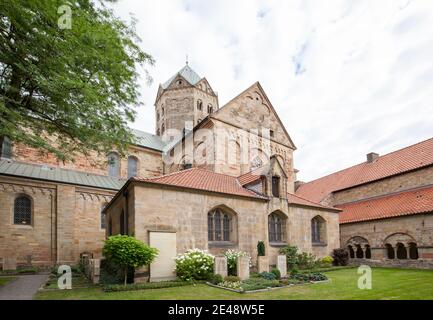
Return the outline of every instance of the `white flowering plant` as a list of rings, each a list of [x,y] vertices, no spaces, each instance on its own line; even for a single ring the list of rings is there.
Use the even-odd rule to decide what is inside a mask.
[[[182,254],[180,254],[175,257],[176,268],[175,270],[179,278],[185,281],[200,280],[205,280],[210,278],[213,273],[214,260],[214,256],[208,253],[207,251],[198,249],[191,249]]]
[[[237,273],[237,258],[241,256],[246,256],[250,258],[249,260],[250,267],[251,265],[251,258],[247,252],[229,249],[223,255],[227,258],[228,272],[229,275],[236,275]]]

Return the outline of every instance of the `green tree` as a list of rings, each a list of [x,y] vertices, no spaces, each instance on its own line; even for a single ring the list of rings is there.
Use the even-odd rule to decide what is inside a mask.
[[[153,58],[139,48],[139,41],[134,28],[135,20],[128,24],[115,17],[110,9],[105,6],[103,2],[96,3],[90,0],[1,0],[0,5],[0,136],[8,136],[12,141],[21,142],[45,152],[50,152],[62,160],[73,160],[77,153],[88,155],[92,151],[103,154],[115,148],[123,155],[128,144],[134,142],[134,138],[127,126],[127,121],[133,121],[136,115],[135,106],[140,105],[137,67],[154,64]],[[61,10],[63,4],[70,8],[71,18],[70,29],[64,27],[65,11]],[[152,80],[145,69],[148,81]]]
[[[104,243],[103,252],[104,257],[121,267],[124,272],[124,283],[126,286],[127,280],[128,267],[137,268],[150,264],[158,254],[158,250],[145,244],[141,241],[133,237],[125,235],[116,235],[108,238]]]

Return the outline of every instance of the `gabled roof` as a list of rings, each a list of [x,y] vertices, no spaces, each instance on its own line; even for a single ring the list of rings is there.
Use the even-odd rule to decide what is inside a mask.
[[[192,168],[154,178],[141,178],[135,177],[131,180],[154,184],[171,186],[190,189],[206,191],[225,194],[260,199],[268,199],[265,197],[257,194],[241,186],[236,177],[233,177],[228,175],[216,173],[211,171],[199,168]]]
[[[374,220],[380,219],[397,217],[425,213],[433,213],[433,187],[431,184],[430,186],[413,189],[384,196],[372,198],[364,200],[336,206],[344,211],[340,215],[340,224]]]
[[[187,64],[168,80],[164,83],[161,85],[163,89],[167,89],[176,77],[179,75],[181,76],[192,85],[194,85],[198,83],[202,78]]]
[[[303,184],[297,189],[296,194],[316,202],[320,202],[331,193],[337,191],[363,184],[424,167],[433,165],[433,138],[426,140],[379,157],[371,163],[365,162],[329,175],[313,181]]]
[[[113,190],[119,190],[124,184],[126,180],[122,179],[83,172],[78,171],[43,165],[32,164],[6,160],[0,160],[0,175],[12,176],[16,177],[48,181],[69,184]]]
[[[161,137],[142,131],[134,129],[132,129],[132,132],[135,136],[137,140],[136,145],[147,148],[153,149],[159,151],[163,151],[165,144],[161,138]]]

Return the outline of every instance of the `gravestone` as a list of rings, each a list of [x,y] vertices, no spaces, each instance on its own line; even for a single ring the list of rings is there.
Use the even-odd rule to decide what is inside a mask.
[[[280,271],[281,277],[286,277],[287,275],[287,265],[286,256],[284,255],[278,255],[277,258],[277,269]]]
[[[237,259],[237,276],[242,280],[244,280],[249,279],[250,269],[250,257],[248,256],[239,256]]]
[[[222,276],[223,278],[227,276],[228,275],[227,264],[227,258],[223,256],[216,256],[214,259],[214,274],[218,274]]]
[[[258,272],[260,273],[265,272],[269,272],[269,260],[267,256],[258,256]]]
[[[17,268],[17,263],[16,258],[6,257],[4,258],[3,259],[3,270],[16,270]]]

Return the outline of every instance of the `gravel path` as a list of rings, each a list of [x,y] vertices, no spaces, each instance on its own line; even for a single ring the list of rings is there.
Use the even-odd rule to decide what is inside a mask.
[[[45,282],[47,281],[49,274],[43,275],[31,275],[13,276],[18,278],[10,282],[5,285],[0,287],[0,300],[32,300],[33,296],[41,286]]]

